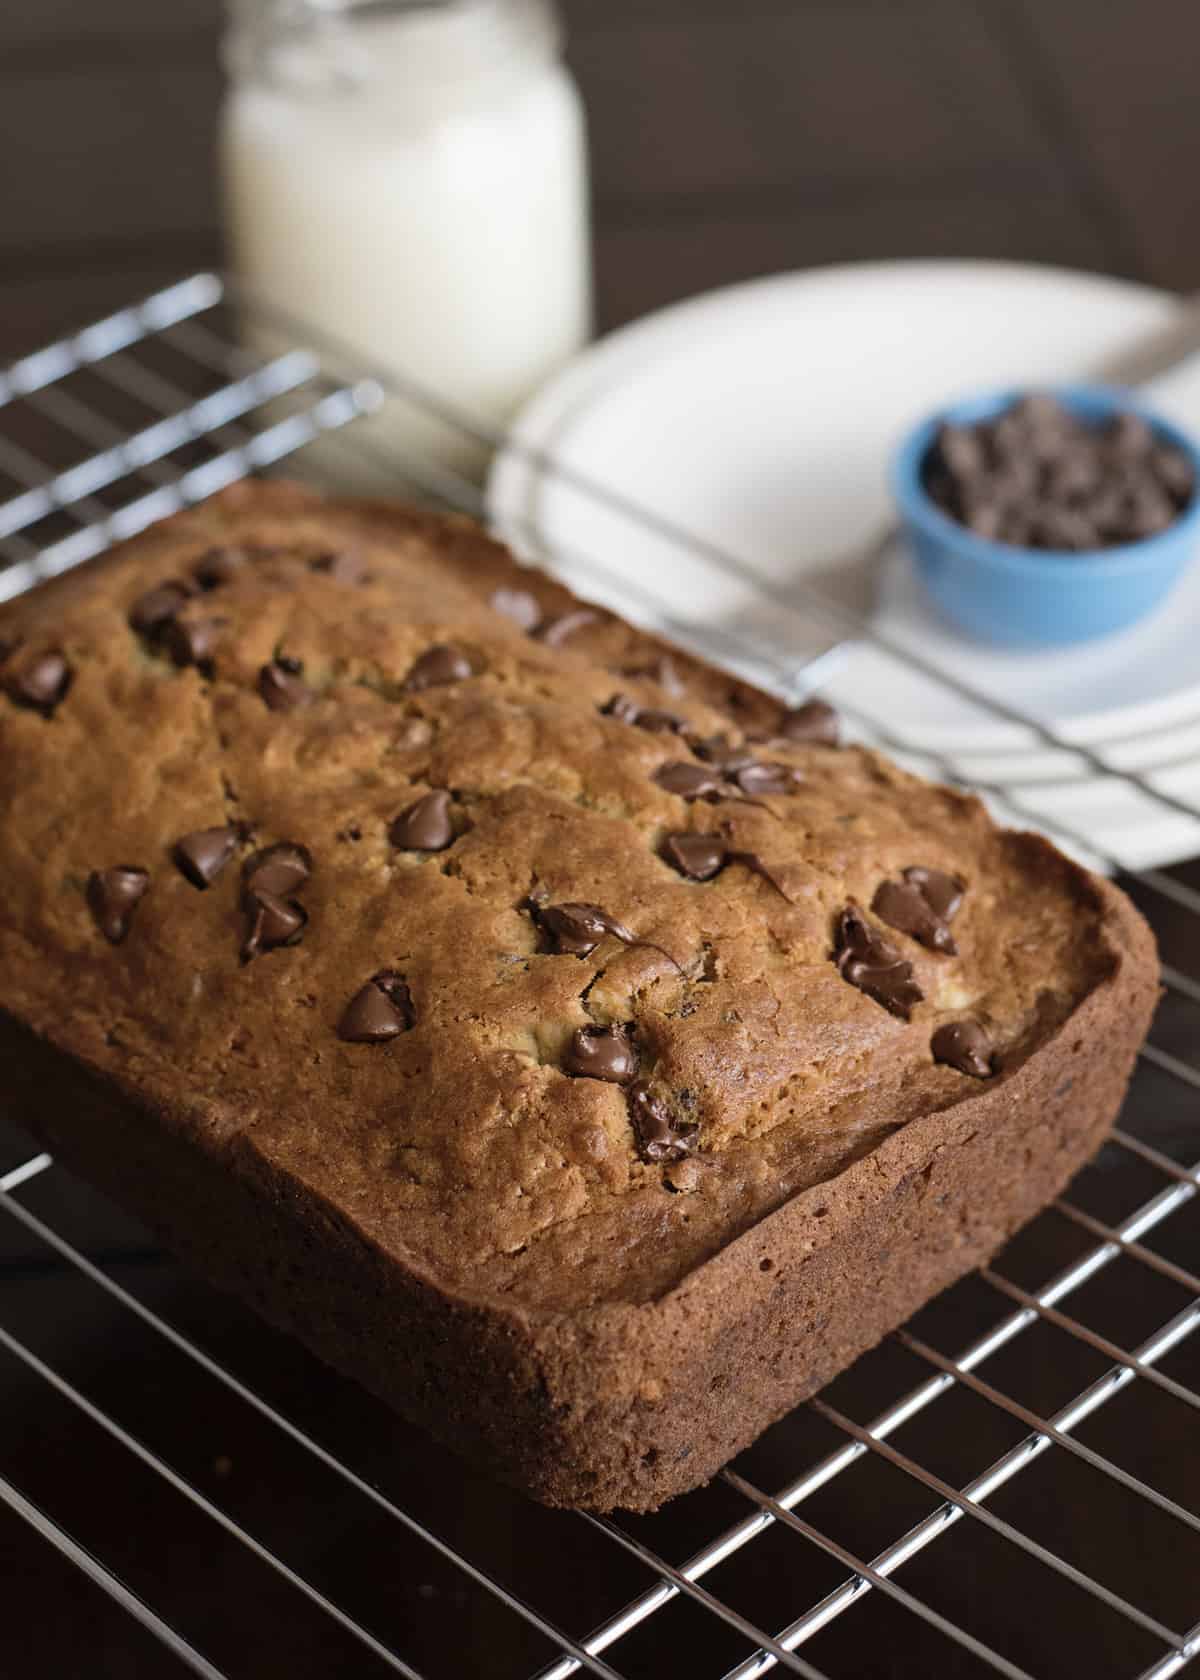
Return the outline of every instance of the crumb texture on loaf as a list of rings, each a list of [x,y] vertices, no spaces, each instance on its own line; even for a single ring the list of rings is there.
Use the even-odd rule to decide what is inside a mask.
[[[172,1127],[308,1185],[382,1248],[460,1297],[555,1312],[656,1299],[796,1191],[831,1179],[906,1123],[1008,1080],[1119,960],[1098,887],[1039,839],[996,830],[976,799],[918,781],[868,750],[781,738],[778,705],[574,600],[467,524],[373,504],[330,503],[290,486],[245,486],[156,528],[106,561],[0,613],[1,957],[5,1008],[54,1043],[158,1105]],[[950,920],[919,870],[963,889]]]

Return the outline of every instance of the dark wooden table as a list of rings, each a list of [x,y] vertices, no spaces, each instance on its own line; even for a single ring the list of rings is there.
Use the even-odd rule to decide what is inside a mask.
[[[1200,283],[1199,138],[1192,73],[1200,43],[1200,17],[1190,0],[741,0],[567,0],[571,57],[591,110],[600,318],[607,327],[686,293],[772,270],[855,259],[946,254],[1042,261],[1108,271],[1184,290]],[[221,254],[210,150],[220,86],[216,0],[40,0],[7,7],[0,23],[0,119],[5,159],[0,191],[0,353],[16,350]]]
[[[1005,257],[1112,272],[1183,290],[1200,286],[1200,112],[1194,88],[1200,33],[1196,0],[741,0],[568,0],[570,54],[591,112],[600,324],[608,327],[689,292],[775,270],[856,259],[930,255]],[[12,356],[221,255],[211,156],[220,80],[215,0],[43,0],[7,7],[0,23],[0,358]],[[410,1628],[418,1666],[435,1676],[527,1674],[546,1647],[504,1634],[460,1581],[332,1480],[323,1486],[270,1431],[249,1425],[226,1395],[49,1259],[37,1242],[0,1228],[7,1320],[175,1459],[195,1483],[363,1615],[379,1614],[379,1574],[389,1576],[391,1634]],[[240,1369],[256,1368],[265,1391],[321,1438],[355,1442],[356,1462],[441,1531],[483,1550],[517,1588],[554,1605],[575,1631],[647,1578],[577,1522],[536,1512],[465,1477],[432,1447],[396,1466],[393,1424],[380,1409],[176,1270],[126,1221],[81,1188],[56,1192],[55,1218],[128,1286]],[[151,1475],[91,1431],[81,1449],[79,1417],[8,1360],[0,1371],[5,1467],[23,1464],[32,1487],[146,1591],[168,1592],[172,1609],[241,1680],[308,1680],[377,1670],[264,1572],[238,1571],[203,1520],[181,1517]],[[165,1680],[183,1670],[10,1515],[0,1511],[0,1674],[19,1680]],[[1138,1672],[1146,1651],[1066,1599],[995,1595],[997,1562],[981,1543],[961,1599],[945,1607],[999,1632],[1014,1615],[1056,1624],[1040,1647],[1041,1673]],[[986,1673],[963,1658],[947,1667],[882,1605],[869,1657],[827,1642],[820,1656],[837,1675],[895,1677]],[[704,1615],[678,1611],[628,1648],[630,1675],[720,1672]],[[805,1510],[864,1549],[897,1533],[907,1496],[880,1476]],[[1195,1509],[1200,1491],[1193,1437],[1165,1418],[1143,1465]],[[922,1442],[951,1478],[983,1463],[986,1420],[964,1404]],[[1150,1543],[1100,1504],[1081,1566],[1118,1578]],[[756,1450],[764,1486],[829,1445],[830,1431],[804,1413]],[[1149,1091],[1147,1134],[1181,1159],[1200,1155],[1190,1106],[1165,1082]],[[1076,1371],[1061,1347],[1013,1360],[1001,1374],[1033,1406],[1050,1404]],[[767,1543],[724,1587],[768,1619],[785,1553]],[[887,1349],[846,1380],[839,1404],[854,1400],[914,1381],[913,1361]],[[1193,1557],[1142,1585],[1165,1621],[1182,1612],[1196,1577]],[[678,1559],[703,1535],[684,1500],[648,1536]],[[1034,1510],[1047,1544],[1074,1545],[1090,1493],[1080,1504]],[[1039,1280],[1077,1249],[1045,1234],[1011,1263]],[[1135,1306],[1117,1290],[1097,1304],[1114,1339],[1137,1335]],[[1116,1215],[1103,1160],[1080,1193],[1094,1213]],[[1196,1040],[1181,1012],[1163,1016],[1160,1043],[1191,1056]],[[937,1309],[947,1348],[972,1312],[959,1294]],[[1195,972],[1194,938],[1167,919],[1171,959]],[[934,1552],[903,1579],[936,1599],[939,1567]],[[428,1632],[431,1603],[456,1631],[453,1644]],[[20,1156],[20,1140],[0,1136],[0,1171]],[[1196,1387],[1194,1354],[1171,1369]],[[1196,1268],[1195,1240],[1175,1257]],[[979,1449],[958,1465],[956,1441]],[[1178,876],[1200,886],[1200,866]]]

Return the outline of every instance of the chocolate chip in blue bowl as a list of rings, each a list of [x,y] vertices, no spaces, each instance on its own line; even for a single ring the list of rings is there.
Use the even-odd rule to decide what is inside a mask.
[[[985,643],[1029,649],[1079,644],[1126,628],[1158,605],[1180,578],[1200,541],[1200,503],[1196,488],[1200,456],[1195,440],[1165,416],[1150,414],[1126,393],[1077,383],[1017,401],[1011,391],[983,392],[912,428],[896,452],[891,469],[892,486],[916,577],[945,619]],[[969,464],[944,448],[944,420],[969,431],[979,447]],[[1157,465],[1166,452],[1169,486]]]

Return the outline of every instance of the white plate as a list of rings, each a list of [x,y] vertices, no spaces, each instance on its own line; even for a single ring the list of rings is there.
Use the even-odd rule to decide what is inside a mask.
[[[920,414],[974,387],[1080,376],[1171,324],[1178,301],[1153,289],[1067,271],[997,263],[904,262],[834,268],[752,282],[672,307],[596,344],[539,393],[519,418],[488,485],[491,512],[518,546],[548,555],[587,589],[620,603],[622,588],[650,588],[690,620],[751,625],[799,667],[820,643],[810,610],[783,611],[777,599],[836,554],[860,551],[890,519],[884,468],[898,436]],[[1039,718],[1064,738],[1100,746],[1116,739],[1128,767],[1176,761],[1167,734],[1200,721],[1200,663],[1193,648],[1200,617],[1200,568],[1153,619],[1105,642],[1049,655],[1008,654],[966,642],[928,612],[902,563],[886,567],[876,615],[878,627],[981,690]],[[1086,767],[1069,767],[1032,732],[972,703],[869,646],[859,645],[822,691],[886,722],[896,736],[1001,782],[1086,775]],[[1138,862],[1149,861],[1160,843],[1179,856],[1179,824],[1153,805],[1136,823]],[[1200,367],[1194,365],[1162,387],[1162,405],[1200,430]],[[1088,833],[1127,840],[1131,823],[1089,812]],[[764,608],[756,578],[772,587],[777,603]],[[740,564],[742,575],[718,563],[714,550]]]

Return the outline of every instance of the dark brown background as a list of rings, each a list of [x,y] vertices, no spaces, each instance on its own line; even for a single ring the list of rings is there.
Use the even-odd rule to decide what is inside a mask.
[[[1009,257],[1105,270],[1181,289],[1200,286],[1200,9],[1193,0],[569,0],[571,58],[591,110],[600,322],[605,327],[702,288],[781,268],[906,254]],[[10,0],[0,24],[0,357],[8,357],[221,255],[210,153],[220,82],[214,0]],[[387,1521],[251,1419],[225,1393],[6,1223],[0,1227],[1,1318],[222,1505],[437,1676],[526,1674],[550,1653]],[[181,1274],[133,1227],[81,1188],[31,1185],[21,1199],[102,1256],[107,1267],[417,1512],[578,1633],[650,1578],[576,1519],[548,1516],[460,1472],[437,1450],[401,1436],[383,1410]],[[0,1465],[244,1680],[383,1672],[90,1426],[6,1356],[0,1364]],[[966,1523],[951,1555],[937,1546],[902,1573],[905,1583],[1040,1674],[1135,1675],[1162,1647],[1029,1569]],[[0,1675],[35,1680],[98,1674],[118,1680],[164,1680],[183,1671],[10,1516],[0,1511]],[[1056,1481],[1032,1473],[998,1510],[1176,1627],[1200,1615],[1200,1555],[1056,1454]],[[808,1649],[832,1674],[882,1680],[987,1672],[874,1596]],[[1195,1509],[1200,1500],[1193,1417],[1115,1403],[1090,1441]],[[803,1512],[867,1556],[931,1507],[899,1474],[871,1459]],[[843,1574],[778,1534],[714,1576],[712,1585],[770,1624],[810,1603]],[[957,1394],[904,1434],[904,1447],[956,1480],[972,1474],[1022,1433],[981,1401]],[[747,1649],[702,1612],[677,1605],[616,1657],[628,1675],[716,1674]],[[1044,1326],[988,1366],[988,1376],[1034,1407],[1058,1405],[1104,1365]],[[1183,1296],[1124,1260],[1078,1310],[1127,1347],[1183,1305]],[[677,1560],[744,1508],[719,1486],[632,1530]],[[1192,1107],[1164,1077],[1140,1076],[1135,1126],[1181,1160],[1200,1156]],[[750,1454],[743,1470],[771,1488],[835,1442],[829,1427],[802,1410]],[[862,1420],[923,1374],[912,1356],[888,1347],[836,1386],[838,1403]],[[1162,1186],[1108,1152],[1075,1190],[1092,1212],[1115,1219]],[[1008,1275],[1037,1283],[1081,1249],[1083,1238],[1049,1216],[1005,1258]],[[924,1315],[923,1334],[950,1352],[998,1305],[972,1282]],[[1162,1247],[1195,1270],[1196,1226],[1173,1221]],[[1175,961],[1194,967],[1192,940],[1181,919],[1162,925]],[[1165,1018],[1159,1040],[1185,1054],[1196,1041],[1182,1018]],[[1186,1349],[1167,1369],[1196,1387],[1200,1360]],[[0,1171],[22,1157],[24,1141],[0,1135]]]
[[[1200,16],[1192,0],[728,0],[567,0],[571,57],[591,110],[601,324],[609,325],[710,285],[782,268],[882,256],[957,254],[1035,260],[1106,270],[1182,289],[1200,284],[1200,134],[1193,72],[1200,57]],[[216,0],[11,0],[0,19],[0,301],[0,353],[16,350],[220,255],[210,150],[220,84]]]

